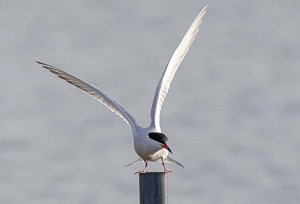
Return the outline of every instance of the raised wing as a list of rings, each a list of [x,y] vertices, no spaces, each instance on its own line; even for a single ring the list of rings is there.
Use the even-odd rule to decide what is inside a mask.
[[[198,15],[192,24],[179,45],[177,48],[169,61],[167,66],[161,78],[157,88],[155,94],[153,101],[151,112],[151,126],[160,129],[160,113],[162,105],[170,87],[170,85],[175,74],[178,68],[192,44],[199,30],[199,27],[201,23],[206,12],[207,6],[207,4]]]
[[[120,105],[114,100],[98,88],[71,75],[57,68],[47,64],[40,62],[36,62],[41,65],[46,69],[55,74],[60,78],[73,85],[82,91],[94,98],[98,101],[105,105],[108,109],[115,113],[119,116],[128,124],[132,127],[133,130],[136,125],[136,122],[134,118]]]

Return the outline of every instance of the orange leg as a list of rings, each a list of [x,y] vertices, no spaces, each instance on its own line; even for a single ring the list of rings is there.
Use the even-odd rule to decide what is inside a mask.
[[[146,173],[146,171],[145,171],[148,165],[147,161],[144,160],[145,164],[145,166],[143,170],[141,171],[136,172],[135,174],[140,173],[138,174],[142,173]]]
[[[162,160],[162,164],[164,169],[164,173],[173,172],[171,171],[166,169],[163,159]]]

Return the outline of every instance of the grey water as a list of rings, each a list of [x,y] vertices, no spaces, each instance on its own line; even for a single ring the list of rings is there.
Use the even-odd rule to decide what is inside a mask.
[[[79,0],[69,1],[6,1],[0,1],[0,204],[61,204],[138,203],[138,177],[133,173],[143,168],[142,162],[126,168],[122,167],[137,158],[132,145],[131,129],[120,118],[110,112],[101,104],[49,73],[33,61],[38,60],[58,67],[99,87],[114,98],[136,117],[141,125],[148,125],[150,120],[149,114],[155,88],[168,60],[197,14],[208,2],[209,8],[196,40],[178,71],[162,109],[161,118],[162,131],[168,136],[173,153],[172,157],[184,164],[185,168],[167,165],[173,172],[168,175],[169,203],[178,204],[184,203],[263,204],[299,203],[300,197],[300,37],[300,5],[298,1],[264,0],[240,1],[236,0],[184,1],[175,0],[155,1],[116,0],[86,1]],[[150,164],[150,171],[162,171],[160,164]]]

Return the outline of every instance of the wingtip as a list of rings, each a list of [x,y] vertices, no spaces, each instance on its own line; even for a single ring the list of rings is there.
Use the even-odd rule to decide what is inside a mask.
[[[206,13],[208,6],[208,4],[206,4],[203,8],[201,12],[202,13]]]
[[[40,65],[44,68],[50,70],[50,69],[52,66],[48,64],[38,61],[35,61],[36,63]]]
[[[44,63],[39,61],[35,61],[36,63],[42,65],[44,67],[46,65],[48,65]]]

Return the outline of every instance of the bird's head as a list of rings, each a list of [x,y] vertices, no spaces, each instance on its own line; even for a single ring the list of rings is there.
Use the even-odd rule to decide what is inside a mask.
[[[172,152],[170,148],[167,144],[168,137],[162,133],[156,132],[151,132],[147,135],[149,135],[149,138],[157,142],[160,146],[161,147],[167,149],[171,154]]]

